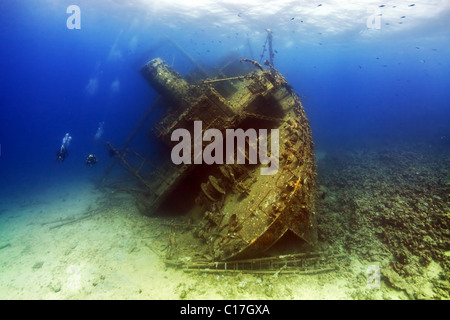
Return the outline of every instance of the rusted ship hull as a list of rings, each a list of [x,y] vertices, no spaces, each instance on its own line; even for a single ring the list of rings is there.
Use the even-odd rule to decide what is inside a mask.
[[[154,133],[166,145],[168,154],[176,144],[170,137],[177,128],[187,129],[194,135],[194,121],[202,121],[204,131],[210,127],[224,132],[229,128],[279,129],[279,167],[277,173],[272,175],[261,175],[260,168],[263,164],[204,164],[196,164],[195,154],[191,164],[175,165],[171,163],[160,165],[153,177],[141,180],[149,190],[141,199],[147,212],[165,211],[174,202],[180,204],[185,215],[192,217],[196,226],[195,234],[203,239],[210,256],[217,260],[242,259],[261,255],[288,234],[297,238],[305,250],[313,248],[316,243],[315,206],[316,174],[314,153],[310,126],[299,98],[279,72],[272,67],[264,68],[254,61],[245,59],[240,64],[252,66],[252,71],[235,75],[223,73],[216,78],[189,83],[158,57],[148,62],[142,69],[142,73],[149,83],[164,98],[163,115],[154,128]],[[209,144],[202,141],[202,148]],[[250,149],[247,145],[246,158]]]

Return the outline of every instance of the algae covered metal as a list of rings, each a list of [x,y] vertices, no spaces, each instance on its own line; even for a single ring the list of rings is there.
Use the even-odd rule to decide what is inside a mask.
[[[140,167],[133,167],[126,158],[130,153],[115,148],[109,143],[111,154],[116,156],[121,164],[138,179],[145,191],[138,196],[138,206],[148,215],[174,210],[190,218],[195,227],[193,233],[202,239],[211,257],[215,260],[243,259],[260,256],[283,238],[296,239],[296,247],[306,251],[313,249],[316,244],[315,206],[316,186],[316,169],[310,125],[300,100],[286,80],[272,65],[273,59],[264,66],[253,60],[247,59],[231,61],[214,74],[201,72],[195,77],[183,77],[160,58],[154,58],[142,67],[142,74],[149,83],[161,96],[151,110],[158,109],[159,118],[152,127],[152,133],[163,145],[160,150],[165,160],[152,164],[148,172],[142,172]],[[231,155],[226,145],[240,138],[229,134],[238,131],[245,136],[242,140],[244,148],[235,148]],[[205,161],[204,153],[208,148],[215,161]],[[174,155],[183,154],[182,161],[174,161]],[[180,151],[180,140],[185,139],[185,149]],[[254,159],[254,154],[262,150],[265,154]],[[208,132],[215,132],[214,138],[208,136]],[[211,147],[214,143],[215,150],[211,153]],[[145,164],[146,158],[139,155]],[[186,156],[186,150],[193,152]],[[174,138],[176,131],[181,133]]]

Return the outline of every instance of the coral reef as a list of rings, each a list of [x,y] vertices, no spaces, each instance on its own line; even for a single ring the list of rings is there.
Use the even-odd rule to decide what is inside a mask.
[[[450,221],[449,217],[450,173],[450,159],[448,151],[429,146],[413,146],[376,150],[372,149],[355,151],[339,150],[329,154],[318,163],[318,178],[320,206],[318,215],[319,238],[323,246],[333,246],[365,260],[379,262],[383,281],[394,289],[403,290],[410,299],[448,299],[450,295],[449,273],[450,269]]]

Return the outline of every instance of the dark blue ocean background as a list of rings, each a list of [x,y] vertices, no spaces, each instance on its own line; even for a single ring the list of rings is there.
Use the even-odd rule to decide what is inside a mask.
[[[165,9],[165,1],[63,1],[47,1],[1,0],[0,5],[0,41],[1,47],[0,72],[0,171],[1,175],[0,192],[2,198],[32,195],[49,186],[62,186],[84,180],[94,180],[100,176],[110,160],[104,144],[108,140],[119,147],[157,95],[140,74],[140,66],[159,55],[184,76],[193,65],[171,45],[163,41],[165,35],[177,43],[200,63],[212,65],[219,58],[234,51],[239,58],[253,56],[258,62],[266,36],[265,27],[273,31],[276,68],[284,75],[300,96],[311,124],[316,150],[322,151],[358,148],[379,148],[428,145],[444,149],[450,147],[450,34],[448,6],[441,9],[436,1],[431,3],[406,1],[386,2],[379,30],[367,30],[367,5],[360,5],[357,17],[333,14],[333,6],[340,7],[336,2],[295,1],[286,6],[272,2],[272,12],[257,10],[258,4],[221,3],[213,9],[199,1],[192,9],[170,7]],[[69,30],[66,25],[68,5],[79,5],[81,9],[81,30]],[[63,164],[55,162],[57,152],[67,131],[73,138],[69,150],[69,156]],[[144,153],[152,151],[145,137],[141,135],[132,146]],[[90,152],[97,155],[99,163],[91,169],[85,165],[85,158]],[[100,140],[93,139],[100,122],[104,122],[104,133]],[[328,10],[329,14],[315,14],[320,10]],[[372,1],[376,5],[384,5],[382,1]]]

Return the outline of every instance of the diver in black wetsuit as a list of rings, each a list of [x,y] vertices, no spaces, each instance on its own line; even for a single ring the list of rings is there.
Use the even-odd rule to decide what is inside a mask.
[[[56,154],[57,158],[56,159],[57,162],[62,162],[67,158],[68,154],[68,153],[67,149],[69,145],[72,138],[69,133],[65,133],[67,134],[63,137],[62,144],[59,151]]]
[[[91,154],[86,158],[86,165],[90,167],[94,166],[97,163],[97,159],[95,155]]]
[[[63,162],[68,155],[68,151],[67,150],[63,145],[60,150],[56,153],[57,157],[56,160],[58,162]]]

